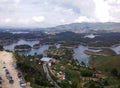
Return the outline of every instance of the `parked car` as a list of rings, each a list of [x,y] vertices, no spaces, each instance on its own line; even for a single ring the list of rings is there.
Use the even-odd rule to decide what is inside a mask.
[[[2,81],[0,81],[0,86],[2,83]]]
[[[2,81],[2,77],[0,77],[0,81]]]
[[[9,72],[8,69],[5,69],[6,72]]]
[[[18,73],[18,78],[21,78],[22,77],[21,73]]]
[[[6,74],[11,74],[8,72],[6,72]]]
[[[14,83],[14,80],[9,80],[9,83],[12,84]]]
[[[5,68],[7,67],[3,67],[3,69]]]
[[[12,80],[12,76],[8,76],[7,78],[8,80]]]
[[[2,78],[0,76],[0,86],[2,83]]]

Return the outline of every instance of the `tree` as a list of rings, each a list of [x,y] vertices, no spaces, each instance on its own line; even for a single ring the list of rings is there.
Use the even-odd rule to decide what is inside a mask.
[[[111,71],[111,74],[114,76],[118,76],[118,70],[115,68],[114,67]]]
[[[81,82],[77,81],[79,80],[74,80],[72,83],[71,87],[74,88],[82,88],[82,86]]]
[[[85,70],[81,70],[81,75],[84,76],[89,77],[93,75],[93,71],[88,69],[83,69]]]

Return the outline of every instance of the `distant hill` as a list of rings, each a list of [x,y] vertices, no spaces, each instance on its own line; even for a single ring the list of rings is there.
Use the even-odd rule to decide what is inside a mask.
[[[58,26],[44,29],[49,32],[59,32],[70,31],[80,33],[85,33],[89,32],[87,33],[94,32],[92,33],[97,32],[120,32],[120,23],[108,22],[104,23],[75,23],[63,25]]]
[[[17,28],[5,27],[0,27],[0,31],[14,32],[15,30],[15,32],[18,31],[16,32],[20,31],[24,31],[28,32],[31,31],[29,32],[36,31],[45,31],[47,33],[53,34],[61,32],[70,31],[78,33],[94,33],[99,32],[99,33],[103,32],[101,33],[108,32],[120,32],[120,23],[110,22],[102,23],[96,22],[98,23],[89,23],[86,22],[82,23],[76,23],[61,25],[55,27],[41,28],[28,28],[30,27],[26,28],[19,28],[15,27]]]

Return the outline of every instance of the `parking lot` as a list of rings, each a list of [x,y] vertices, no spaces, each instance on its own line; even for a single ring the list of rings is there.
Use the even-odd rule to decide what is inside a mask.
[[[23,86],[24,83],[20,72],[16,69],[15,70],[15,66],[13,64],[15,63],[15,59],[13,58],[12,53],[9,53],[4,51],[0,51],[0,88],[24,88],[20,86],[21,83]],[[27,87],[23,87],[25,88]]]

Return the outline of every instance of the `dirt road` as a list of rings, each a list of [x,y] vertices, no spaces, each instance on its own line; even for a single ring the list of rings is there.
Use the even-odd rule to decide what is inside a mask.
[[[3,79],[2,84],[2,88],[21,88],[19,82],[19,80],[17,76],[17,71],[14,67],[13,64],[15,61],[13,57],[12,53],[11,53],[4,51],[0,51],[0,75],[2,78]],[[13,80],[14,80],[14,83],[12,84],[10,84],[8,79],[6,78],[6,74],[5,69],[7,69],[8,70],[10,75],[11,75]]]

